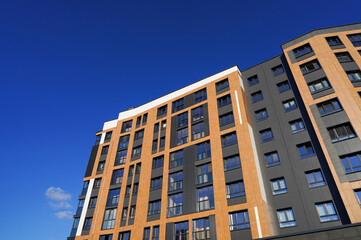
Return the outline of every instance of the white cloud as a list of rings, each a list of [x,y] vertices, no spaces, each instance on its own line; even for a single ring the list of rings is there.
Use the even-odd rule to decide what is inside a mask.
[[[52,208],[57,209],[71,209],[72,207],[68,202],[64,201],[59,201],[61,202],[49,202],[49,204]]]
[[[71,195],[65,192],[65,191],[58,187],[58,188],[52,186],[47,189],[45,193],[46,197],[52,200],[59,201],[65,201],[70,200],[71,196]]]
[[[63,211],[55,213],[55,216],[60,219],[72,219],[73,215],[72,217],[72,212],[70,211]]]

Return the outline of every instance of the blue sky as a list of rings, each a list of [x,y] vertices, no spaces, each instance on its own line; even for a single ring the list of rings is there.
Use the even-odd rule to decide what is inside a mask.
[[[91,148],[95,140],[95,132],[101,130],[103,122],[117,117],[117,113],[133,106],[137,106],[196,81],[235,65],[245,69],[281,53],[280,44],[314,29],[338,25],[360,22],[361,1],[266,1],[175,1],[35,1],[0,0],[0,100],[2,135],[0,147],[3,188],[0,200],[0,228],[3,239],[63,240],[69,235],[72,222],[67,216],[74,214]]]

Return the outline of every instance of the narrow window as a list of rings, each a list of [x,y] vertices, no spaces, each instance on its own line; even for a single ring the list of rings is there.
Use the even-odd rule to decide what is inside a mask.
[[[169,187],[168,191],[173,191],[178,190],[183,188],[183,172],[181,171],[179,172],[173,173],[169,175]]]
[[[177,116],[178,118],[178,127],[188,126],[188,112],[185,112]]]
[[[211,157],[211,151],[210,142],[208,141],[206,142],[204,142],[196,145],[197,149],[197,160],[199,160]]]
[[[211,239],[210,234],[210,228],[209,219],[207,218],[203,218],[199,219],[193,220],[193,239],[200,240],[204,240]]]
[[[173,102],[173,113],[181,110],[184,109],[184,99],[182,98]]]
[[[122,133],[131,131],[132,125],[132,120],[125,122],[123,122],[121,132]]]
[[[192,140],[196,140],[201,138],[205,136],[205,126],[204,122],[199,122],[201,123],[198,123],[194,125],[192,125]]]
[[[111,183],[111,185],[116,184],[121,184],[122,182],[123,177],[124,169],[116,169],[118,170],[114,170],[113,173]]]
[[[108,132],[107,132],[105,136],[104,142],[109,142],[111,139],[112,135],[112,131]]]
[[[153,227],[152,236],[152,240],[159,240],[159,238],[160,226],[155,226]]]
[[[197,190],[197,207],[198,211],[202,211],[212,209],[214,208],[214,201],[213,186],[211,186],[207,187],[201,188]]]
[[[197,180],[197,184],[201,184],[205,183],[210,182],[213,180],[212,177],[212,168],[211,163],[210,163],[203,165],[199,166],[196,168]]]
[[[117,208],[113,208],[115,209],[106,209],[105,211],[103,223],[102,228],[102,230],[109,229],[113,229],[115,224],[116,215],[117,211]]]
[[[204,118],[204,113],[203,106],[199,106],[201,107],[198,107],[194,109],[191,111],[192,117],[192,121],[196,121],[200,120]]]
[[[117,206],[119,201],[120,189],[120,188],[116,189],[113,189],[109,190],[108,198],[106,207],[113,206]]]
[[[177,166],[182,166],[183,164],[183,150],[179,150],[181,151],[177,151],[170,154],[170,168],[179,167]]]
[[[185,129],[178,130],[177,133],[177,145],[181,145],[187,143],[188,141],[188,128],[183,128]]]
[[[177,215],[182,215],[183,211],[182,204],[183,206],[183,193],[177,193],[179,194],[169,195],[168,198],[168,217],[179,216]]]

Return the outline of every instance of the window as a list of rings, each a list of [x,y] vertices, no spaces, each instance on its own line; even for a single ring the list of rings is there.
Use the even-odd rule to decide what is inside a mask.
[[[101,155],[106,155],[107,154],[109,149],[109,145],[107,146],[105,146],[102,148]]]
[[[82,190],[81,195],[85,195],[87,192],[88,187],[89,183],[89,181],[84,181]]]
[[[290,90],[290,86],[288,82],[289,81],[286,81],[282,82],[278,84],[277,85],[278,89],[280,93],[284,92],[288,90]]]
[[[125,164],[127,155],[127,150],[121,150],[117,152],[114,166],[116,166],[120,165]]]
[[[360,206],[361,206],[361,189],[355,189],[354,192]]]
[[[268,114],[266,109],[265,108],[263,109],[259,110],[255,112],[257,121],[260,121],[268,118]]]
[[[93,188],[96,189],[100,188],[101,180],[101,178],[96,178],[98,179],[95,179]]]
[[[94,197],[90,198],[89,208],[95,208],[96,207],[97,197]]]
[[[207,99],[207,94],[206,89],[203,89],[194,93],[194,102],[197,103],[201,102]]]
[[[224,147],[234,144],[238,143],[237,142],[237,137],[236,132],[234,132],[224,135],[221,136],[222,143],[222,147]]]
[[[203,106],[199,106],[201,107],[198,107],[194,109],[191,111],[192,117],[192,121],[197,121],[204,118],[204,113]]]
[[[295,57],[297,58],[308,53],[313,52],[312,48],[311,48],[310,44],[307,43],[307,44],[301,46],[293,50]]]
[[[128,207],[124,207],[123,210],[122,214],[121,221],[126,221],[128,213]]]
[[[160,140],[159,148],[161,149],[165,147],[165,137],[161,137]]]
[[[292,209],[285,209],[283,210],[278,210],[277,213],[279,221],[280,227],[280,228],[291,227],[296,226],[296,223],[294,215]]]
[[[185,129],[178,130],[177,133],[177,145],[181,145],[188,142],[188,128],[183,128]]]
[[[355,132],[350,123],[345,123],[340,125],[331,127],[327,129],[330,135],[332,142],[333,143],[348,139],[356,137],[356,136]]]
[[[127,185],[126,188],[125,193],[125,197],[130,197],[131,193],[131,185]]]
[[[144,134],[144,129],[142,130],[138,130],[140,131],[135,132],[134,140],[135,138],[135,140],[143,138]]]
[[[140,157],[141,156],[142,146],[138,146],[140,147],[134,147],[132,152],[132,156],[133,158],[136,157]]]
[[[253,103],[263,100],[263,95],[261,91],[257,91],[259,92],[256,92],[252,94],[251,95],[252,101]]]
[[[339,53],[335,53],[336,57],[340,63],[347,62],[352,62],[353,60],[351,56],[348,52],[341,52]]]
[[[74,218],[74,220],[71,231],[70,236],[71,237],[75,237],[79,223],[79,218]]]
[[[152,151],[156,151],[158,148],[158,139],[154,139],[156,140],[153,140],[152,145]]]
[[[306,173],[307,180],[310,188],[312,188],[326,185],[323,175],[322,176],[321,170],[317,169],[319,170],[315,170],[307,172]]]
[[[129,231],[125,231],[127,232],[120,232],[119,235],[119,240],[130,240],[130,238],[131,232]]]
[[[146,125],[148,117],[148,113],[145,113],[143,116],[143,118],[142,125]]]
[[[155,123],[157,124],[154,124],[154,132],[155,134],[153,135],[158,134],[159,130],[159,123]]]
[[[141,162],[136,164],[135,174],[140,174],[141,170]]]
[[[109,142],[111,140],[112,132],[112,131],[108,132],[107,132],[105,136],[104,142]]]
[[[356,153],[356,154],[347,155],[347,156],[340,157],[345,169],[346,174],[350,173],[357,172],[361,171],[361,157],[360,153]]]
[[[276,166],[274,165],[279,165],[280,163],[279,155],[278,155],[277,151],[268,153],[265,154],[267,165],[267,167]]]
[[[224,126],[229,124],[234,123],[234,119],[233,112],[231,112],[226,114],[225,114],[219,117],[220,126]]]
[[[103,135],[99,134],[101,135],[96,135],[96,138],[95,145],[99,145],[101,140],[101,136]]]
[[[357,70],[359,71],[354,71],[346,72],[348,77],[351,82],[356,82],[361,81],[361,71]]]
[[[109,190],[108,198],[107,202],[107,206],[117,206],[119,201],[120,189],[120,188],[116,189],[113,189]]]
[[[170,174],[169,177],[169,187],[168,191],[173,191],[178,190],[183,188],[183,172],[181,171],[179,172]]]
[[[199,166],[196,168],[197,180],[197,184],[201,184],[209,182],[213,181],[212,180],[212,168],[211,163],[210,163],[203,165]]]
[[[184,109],[184,99],[182,98],[178,100],[173,102],[173,112],[176,112],[181,110]]]
[[[135,217],[136,206],[131,206],[130,211],[129,219],[134,219]]]
[[[283,103],[284,108],[286,112],[296,109],[297,109],[297,105],[294,99],[289,99],[291,100],[288,100],[284,102]]]
[[[153,162],[152,166],[153,170],[155,168],[163,167],[164,157],[163,155],[155,158],[153,158]]]
[[[185,112],[177,116],[178,118],[178,127],[188,126],[188,112]]]
[[[226,95],[217,99],[218,108],[220,108],[225,106],[229,104],[231,104],[231,98],[229,94],[227,95]]]
[[[245,196],[245,189],[243,181],[237,181],[239,182],[229,183],[226,186],[227,199],[231,198],[242,197],[240,196]]]
[[[162,187],[162,177],[159,177],[151,179],[150,190],[152,190],[161,189]]]
[[[105,161],[100,161],[102,162],[99,162],[97,170],[99,173],[99,171],[103,171],[105,166]]]
[[[248,77],[249,86],[252,86],[260,82],[259,81],[259,80],[257,75],[253,76],[249,78]]]
[[[140,126],[141,122],[141,116],[138,116],[136,120],[136,128]]]
[[[84,204],[84,200],[79,200],[79,201],[76,213],[75,215],[80,215],[82,212]]]
[[[325,78],[321,79],[314,81],[310,83],[308,83],[309,91],[310,89],[311,94],[317,93],[327,89],[331,88],[331,86],[327,79],[328,78]]]
[[[152,236],[152,240],[159,240],[159,235],[160,227],[158,226],[154,226],[153,229]]]
[[[127,136],[123,136],[119,138],[118,150],[125,149],[127,149],[128,148],[129,140],[130,135],[125,135]]]
[[[85,221],[83,229],[86,230],[90,230],[92,222],[92,217],[90,218],[86,218]]]
[[[328,42],[329,46],[334,46],[341,45],[343,44],[341,40],[338,38],[340,37],[334,36],[330,37],[326,37],[326,41]]]
[[[168,217],[170,217],[177,216],[182,214],[183,196],[182,192],[177,194],[171,195],[168,196]]]
[[[117,209],[118,208],[113,208],[115,209],[106,209],[105,211],[103,223],[102,228],[102,230],[107,229],[113,229],[114,227],[116,217]]]
[[[175,224],[175,240],[187,240],[188,238],[188,234],[189,230],[188,221],[184,221],[186,222],[176,223]]]
[[[249,229],[250,227],[250,223],[248,213],[248,211],[241,211],[237,212],[229,213],[229,219],[230,231],[244,229]]]
[[[339,220],[338,216],[334,207],[333,203],[331,201],[329,202],[320,203],[316,204],[316,208],[321,222],[326,222],[335,221]]]
[[[310,142],[306,142],[308,143],[305,143],[297,145],[297,147],[299,151],[301,159],[304,158],[310,157],[315,155],[313,148]]]
[[[131,165],[129,168],[128,177],[132,176],[134,173],[134,165]]]
[[[161,210],[161,200],[157,200],[157,201],[150,202],[149,204],[148,211],[148,215],[160,214]]]
[[[123,122],[121,132],[122,133],[131,131],[132,125],[132,120],[125,122]]]
[[[214,208],[214,201],[213,186],[211,186],[207,187],[201,188],[197,190],[197,207],[198,211],[200,211],[212,209]]]
[[[260,131],[261,138],[262,142],[267,142],[273,140],[274,138],[273,134],[271,129],[265,129],[267,130]]]
[[[284,69],[282,65],[279,65],[273,68],[272,69],[274,76],[278,75],[284,72]]]
[[[146,228],[144,228],[143,235],[143,240],[150,240],[150,228],[148,227]]]
[[[170,168],[179,167],[177,166],[182,166],[183,164],[183,150],[179,150],[181,151],[177,151],[170,154]]]
[[[133,197],[137,195],[138,194],[139,184],[140,183],[135,183],[133,186],[133,192],[132,190]]]
[[[299,119],[289,122],[292,132],[293,133],[297,133],[305,130],[305,126],[302,120],[303,119]]]
[[[241,168],[241,163],[239,155],[233,155],[235,156],[228,157],[224,159],[224,167],[225,171],[232,170],[232,169]]]
[[[161,123],[161,131],[166,129],[166,120],[163,120]]]
[[[330,100],[317,104],[317,106],[321,116],[325,116],[342,110],[342,109],[341,105],[337,99],[334,99]]]
[[[208,141],[206,142],[204,142],[196,145],[197,149],[197,160],[199,160],[211,157],[211,151],[210,142]]]
[[[359,33],[357,34],[355,34],[347,35],[349,39],[354,46],[354,47],[358,47],[361,46],[361,34]]]
[[[99,240],[112,240],[112,234],[108,234],[106,235],[100,235]]]
[[[271,184],[272,190],[273,195],[276,195],[286,193],[288,192],[285,180],[284,178],[278,178],[280,179],[275,179],[271,180]]]
[[[204,129],[205,125],[204,122],[200,122],[200,123],[193,125],[192,126],[192,136],[193,140],[196,140],[201,138],[205,136],[205,132]]]
[[[209,219],[207,218],[203,218],[199,219],[193,220],[193,239],[198,240],[204,240],[211,239],[210,234],[210,228]]]
[[[161,116],[167,114],[167,105],[165,105],[163,106],[158,108],[157,112],[157,116]]]
[[[122,182],[124,169],[116,169],[118,170],[114,170],[113,173],[112,178],[111,185],[116,184],[121,184]]]
[[[304,75],[310,72],[320,69],[321,67],[317,59],[313,60],[304,64],[300,65],[301,72],[304,74],[302,75]]]
[[[229,84],[228,79],[225,79],[216,83],[216,90],[217,92],[225,89],[229,88]]]

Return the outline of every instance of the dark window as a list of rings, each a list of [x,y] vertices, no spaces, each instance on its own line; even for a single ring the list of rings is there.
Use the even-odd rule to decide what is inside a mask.
[[[150,190],[152,190],[161,189],[162,187],[162,177],[159,177],[151,179]]]
[[[342,52],[338,53],[335,53],[335,54],[337,58],[340,63],[347,62],[352,62],[353,60],[351,56],[348,52]]]
[[[157,116],[161,116],[167,114],[167,105],[165,105],[163,106],[158,108],[157,112]]]
[[[343,45],[341,44],[343,44],[341,40],[338,38],[340,37],[334,36],[330,37],[326,37],[326,41],[328,42],[329,46]]]
[[[357,154],[351,154],[346,156],[340,157],[344,166],[346,174],[350,173],[357,172],[361,171],[361,157],[360,153],[355,153]]]
[[[97,197],[94,197],[90,198],[89,208],[95,208],[96,207]]]
[[[231,198],[242,197],[240,196],[245,196],[245,189],[243,181],[237,181],[239,182],[229,183],[226,186],[227,199]]]
[[[172,168],[180,166],[184,165],[183,164],[183,150],[179,150],[181,151],[177,151],[170,154],[170,163],[169,167]]]
[[[135,170],[135,174],[140,174],[141,170],[141,163],[142,162],[138,163],[137,162]]]
[[[160,228],[159,226],[155,226],[153,227],[152,236],[152,240],[159,240],[159,236]]]
[[[80,215],[81,214],[83,209],[84,203],[85,200],[79,200],[79,201],[76,213],[75,215]]]
[[[326,185],[324,178],[322,174],[321,170],[317,169],[319,170],[315,170],[307,172],[306,173],[307,180],[310,188],[312,188]]]
[[[299,119],[289,122],[292,132],[293,133],[297,133],[305,130],[305,126],[302,120],[303,119]]]
[[[319,203],[316,204],[316,208],[321,222],[326,222],[335,221],[339,220],[339,218],[332,202],[330,200],[329,202]]]
[[[359,71],[354,71],[346,72],[348,77],[351,82],[357,82],[361,81],[361,71],[357,70]]]
[[[249,217],[247,209],[246,211],[241,211],[237,212],[229,213],[229,219],[230,231],[244,229],[248,229],[250,228],[250,224]]]
[[[107,202],[107,206],[117,206],[119,201],[120,189],[120,188],[116,189],[113,189],[109,190],[108,198]]]
[[[148,215],[160,214],[161,210],[161,200],[156,200],[158,201],[149,202],[148,213]]]
[[[221,81],[216,83],[216,90],[217,92],[227,88],[229,88],[229,84],[228,79],[223,80]]]
[[[272,190],[273,195],[276,195],[286,193],[288,192],[285,180],[284,178],[278,178],[280,179],[275,179],[271,180],[271,184]]]
[[[127,155],[127,150],[121,150],[117,152],[114,166],[116,166],[120,165],[125,164]]]
[[[131,232],[129,231],[125,232],[120,232],[119,235],[119,239],[117,240],[130,240],[130,238]]]
[[[274,76],[278,75],[284,72],[284,69],[282,65],[279,65],[273,68],[272,69]]]
[[[214,208],[214,199],[213,186],[207,186],[209,187],[205,187],[198,189],[197,190],[197,207],[198,211],[202,211],[212,209]]]
[[[122,182],[123,177],[124,169],[116,169],[118,170],[114,170],[113,173],[112,178],[111,185],[116,184],[121,184]]]
[[[138,146],[140,147],[134,147],[132,152],[132,156],[133,158],[136,157],[140,157],[141,156],[142,146]]]
[[[87,193],[88,185],[89,185],[89,181],[85,181],[83,182],[83,186],[82,190],[81,195],[85,195]]]
[[[153,162],[152,166],[153,170],[155,168],[163,167],[164,157],[163,155],[155,158],[153,158]]]
[[[207,94],[206,89],[203,89],[194,93],[194,99],[195,103],[198,103],[203,101],[207,99]]]
[[[144,129],[140,130],[136,132],[135,133],[134,139],[136,139],[134,140],[140,139],[144,137]]]
[[[230,145],[238,143],[237,142],[237,137],[236,132],[232,132],[228,134],[226,134],[221,136],[222,143],[222,147],[225,147]]]
[[[305,158],[310,157],[315,155],[313,148],[310,142],[306,142],[308,143],[305,143],[297,145],[298,151],[299,149],[300,156],[301,158]]]
[[[142,125],[146,125],[148,117],[148,113],[145,113],[143,116],[143,118]]]
[[[282,82],[278,84],[277,85],[278,89],[280,93],[284,92],[288,90],[290,90],[290,86],[288,82],[289,81],[286,81]]]
[[[289,111],[293,110],[298,108],[296,103],[294,99],[289,99],[291,100],[288,100],[284,102],[283,103],[284,108],[286,112]]]
[[[278,218],[279,220],[280,228],[291,227],[296,226],[296,223],[295,218],[293,212],[294,211],[290,208],[291,209],[287,209],[279,210],[277,212]]]
[[[344,123],[344,124],[336,126],[331,127],[327,129],[330,135],[331,139],[333,143],[336,142],[352,138],[356,137],[356,136],[355,132],[350,123]]]
[[[153,140],[152,145],[152,151],[156,151],[158,148],[158,139],[154,139],[156,140]]]
[[[184,99],[182,98],[173,102],[173,112],[176,112],[181,110],[184,109]]]
[[[226,171],[238,168],[241,168],[241,163],[239,155],[235,155],[233,156],[229,156],[231,157],[224,158],[224,170]]]
[[[130,135],[125,135],[127,136],[123,136],[119,138],[118,150],[123,149],[129,148],[128,147]]]
[[[101,135],[96,135],[96,138],[95,145],[99,145],[101,140],[101,136],[103,135],[99,134]]]
[[[248,79],[249,85],[252,86],[260,82],[259,81],[259,80],[257,75],[253,76],[249,78]]]
[[[356,189],[354,190],[355,194],[356,197],[360,206],[361,206],[361,189]]]
[[[341,111],[342,109],[340,102],[336,99],[333,99],[317,104],[317,106],[321,116],[323,116],[336,112]]]
[[[268,118],[268,114],[266,109],[263,109],[259,110],[255,112],[257,121],[260,121]]]
[[[354,47],[358,47],[361,46],[361,34],[359,33],[357,34],[355,34],[347,35],[349,39],[354,46]]]
[[[169,195],[168,198],[168,217],[171,217],[181,215],[183,212],[183,207],[182,209],[183,201],[183,193],[177,193],[179,194]]]
[[[188,128],[183,128],[185,129],[178,130],[177,133],[177,145],[181,145],[187,143],[188,141]]]
[[[86,230],[90,230],[92,222],[92,217],[88,218],[85,219],[85,220],[83,229]]]
[[[158,133],[159,131],[159,123],[155,123],[157,124],[154,124],[154,133]]]
[[[331,88],[331,86],[327,79],[328,78],[325,78],[321,79],[314,81],[310,83],[308,83],[309,91],[310,89],[311,94],[317,93],[327,89]]]
[[[143,235],[143,240],[150,240],[150,227],[146,227],[148,228],[144,228]]]
[[[102,162],[99,162],[97,170],[99,172],[104,170],[105,165],[105,161],[100,161]]]
[[[105,136],[104,142],[109,142],[111,139],[112,135],[112,131],[108,132],[107,132]]]
[[[212,168],[211,163],[210,163],[196,167],[197,183],[197,184],[201,184],[205,183],[210,182],[213,180],[212,177]]]
[[[313,51],[310,45],[310,44],[307,43],[307,44],[301,46],[293,50],[294,54],[296,58],[311,52]]]
[[[199,106],[201,107],[198,107],[194,109],[193,108],[191,112],[192,116],[192,121],[196,121],[204,118],[204,113],[203,106]]]
[[[175,240],[184,240],[188,239],[188,231],[189,233],[188,221],[184,222],[178,223],[175,223]]]
[[[161,131],[166,129],[166,120],[163,120],[161,123]]]
[[[104,218],[102,228],[102,230],[107,229],[113,229],[115,224],[116,215],[117,211],[117,208],[113,208],[115,209],[106,209],[104,214]]]
[[[211,151],[210,142],[208,141],[206,142],[204,142],[196,145],[197,147],[197,160],[199,160],[211,157]]]
[[[218,107],[218,108],[223,107],[229,104],[231,104],[231,98],[229,94],[227,95],[226,95],[217,99]]]
[[[261,138],[262,142],[266,142],[270,141],[274,139],[273,133],[271,129],[265,129],[267,130],[260,131]]]
[[[71,231],[70,236],[71,237],[75,237],[79,223],[79,219],[81,218],[74,218],[74,220]]]
[[[165,147],[165,136],[160,138],[160,142],[159,147],[160,149]]]
[[[131,193],[131,185],[127,185],[126,188],[125,193],[125,197],[130,197]]]
[[[112,234],[108,234],[106,235],[100,235],[99,240],[112,240]]]
[[[210,234],[210,228],[209,219],[207,218],[203,218],[199,219],[193,220],[193,239],[198,240],[206,240],[211,239]]]
[[[196,140],[205,136],[205,129],[204,131],[205,126],[204,122],[199,122],[201,123],[198,123],[194,125],[192,125],[192,136],[193,140]]]
[[[259,92],[256,92],[252,94],[251,95],[252,101],[253,103],[263,100],[263,95],[261,91],[257,91]]]
[[[188,112],[185,112],[177,116],[178,118],[178,127],[188,126]]]
[[[314,71],[318,69],[321,69],[321,67],[317,59],[316,59],[314,60],[313,60],[304,64],[300,65],[301,72],[304,74],[306,74],[310,72]]]
[[[229,112],[229,113],[223,115],[219,117],[220,126],[224,126],[229,124],[234,123],[234,119],[233,112]]]
[[[101,155],[103,155],[107,154],[109,149],[109,145],[107,146],[105,146],[102,148]]]
[[[140,126],[141,122],[141,116],[138,116],[136,122],[136,128]]]
[[[124,207],[122,213],[121,221],[126,221],[128,213],[128,207]]]
[[[133,186],[133,191],[132,192],[133,196],[136,196],[138,194],[139,184],[140,183],[135,183]]]
[[[280,163],[279,155],[278,155],[277,151],[273,152],[267,153],[265,155],[267,163],[267,167],[276,166],[274,165],[279,165]]]
[[[134,165],[131,165],[129,168],[128,177],[131,176],[133,176],[134,172]]]
[[[183,188],[183,172],[181,171],[179,172],[173,173],[169,175],[169,187],[168,191],[173,191],[178,190]]]
[[[132,120],[125,122],[123,122],[121,132],[122,133],[131,131],[132,125]]]

